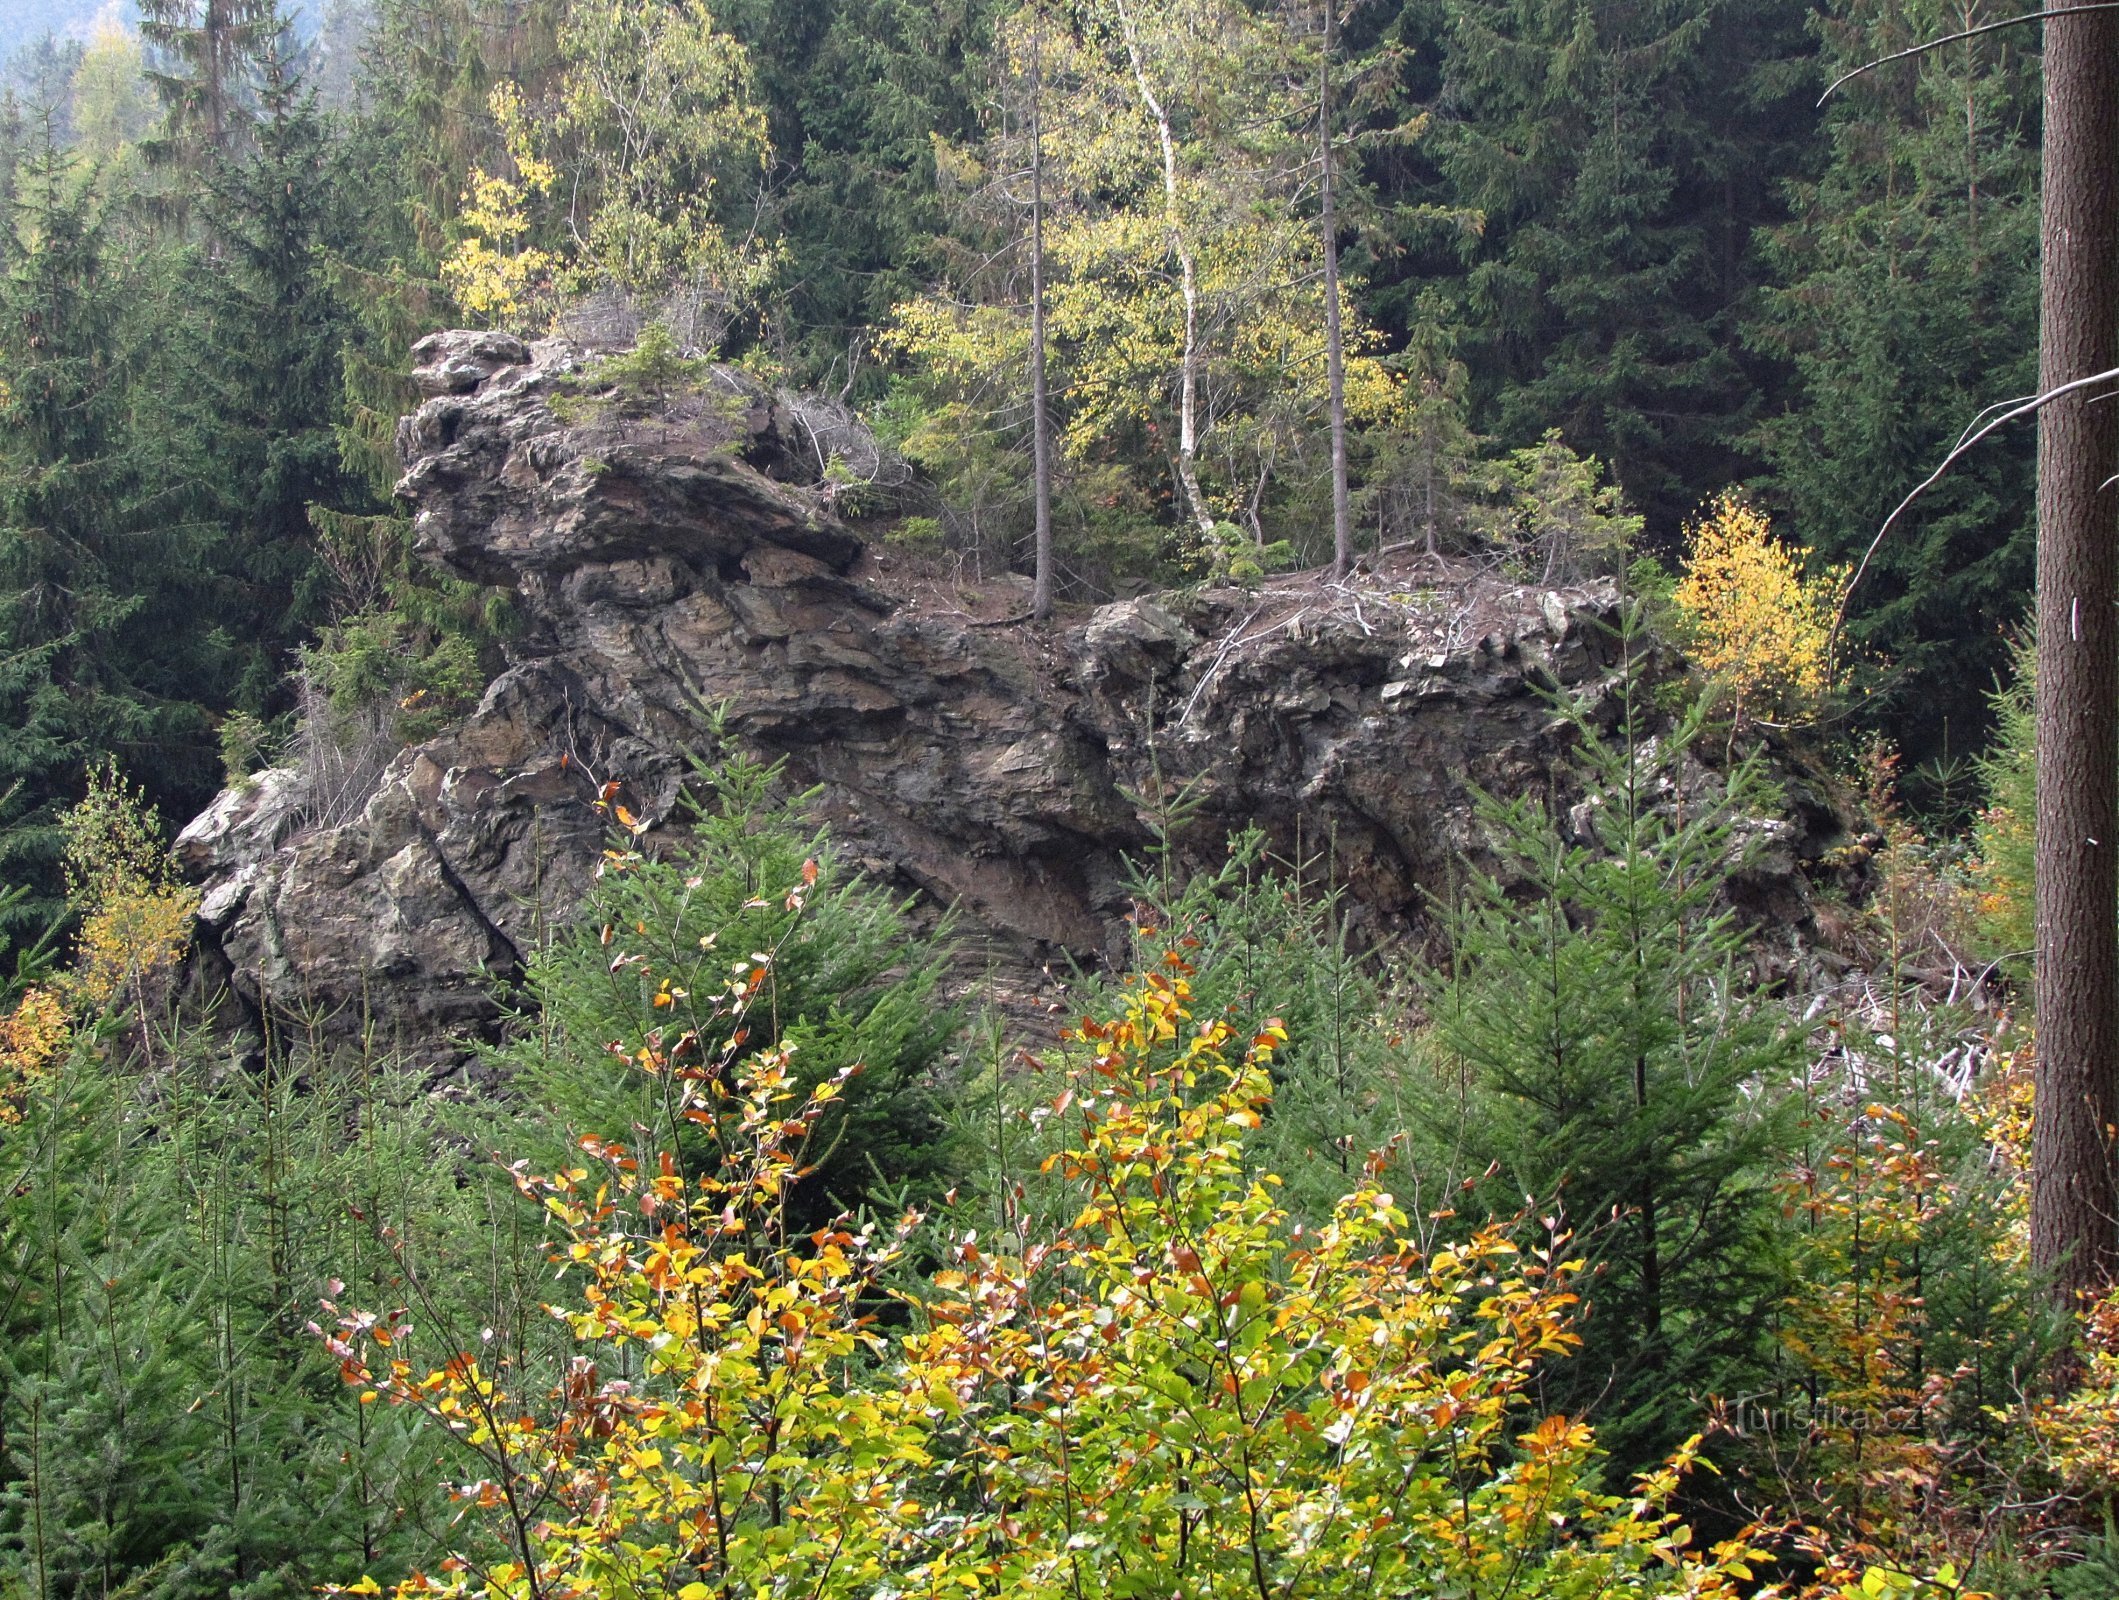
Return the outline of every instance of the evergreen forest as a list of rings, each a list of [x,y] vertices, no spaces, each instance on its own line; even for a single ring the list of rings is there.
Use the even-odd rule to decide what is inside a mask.
[[[1655,1600],[2084,1600],[2119,1593],[2119,893],[2119,521],[2119,85],[2119,7],[1973,0],[328,0],[138,0],[131,10],[43,5],[0,72],[0,1600],[441,1594],[516,1599]],[[1418,941],[1375,937],[1329,857],[1246,828],[1204,842],[1182,795],[1145,799],[1119,959],[1083,960],[1041,1023],[977,976],[956,918],[888,891],[784,769],[730,737],[691,753],[676,826],[650,828],[604,787],[601,865],[572,914],[538,930],[494,1026],[436,1050],[218,989],[171,837],[212,803],[361,734],[388,757],[477,707],[525,628],[511,596],[430,562],[397,489],[417,341],[451,328],[570,343],[628,416],[721,382],[777,397],[817,443],[820,504],[907,568],[1000,593],[1027,637],[1143,596],[1374,576],[1609,594],[1611,676],[1593,696],[1549,686],[1552,771],[1478,804]],[[1800,803],[1844,822],[1801,941],[1741,903]]]

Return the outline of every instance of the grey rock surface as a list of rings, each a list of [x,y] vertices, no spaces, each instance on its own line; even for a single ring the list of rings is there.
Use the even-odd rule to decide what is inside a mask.
[[[183,834],[178,855],[206,887],[205,932],[242,997],[429,1044],[489,1025],[528,948],[580,902],[605,839],[597,793],[610,782],[634,814],[674,827],[686,750],[704,747],[716,706],[736,737],[814,787],[838,848],[867,872],[960,915],[967,962],[1021,1015],[1035,1012],[1057,964],[1121,959],[1129,910],[1124,858],[1149,843],[1154,796],[1185,790],[1199,806],[1181,841],[1195,860],[1215,858],[1231,829],[1255,823],[1285,855],[1327,859],[1362,937],[1418,937],[1456,862],[1478,851],[1472,790],[1514,794],[1553,783],[1567,736],[1548,691],[1597,693],[1614,679],[1616,594],[1607,583],[1550,591],[1466,575],[1368,573],[1334,586],[1311,574],[1263,587],[1133,599],[1044,625],[982,615],[949,583],[908,583],[900,559],[871,550],[829,514],[829,490],[785,406],[732,374],[717,374],[704,399],[631,419],[550,403],[576,363],[564,346],[450,332],[417,348],[422,406],[399,426],[419,550],[454,573],[511,589],[525,624],[506,671],[462,721],[395,758],[360,816],[337,828],[302,828],[288,779],[273,773],[223,797]],[[1731,894],[1781,942],[1809,931],[1812,866],[1839,840],[1840,818],[1798,780],[1762,866]]]

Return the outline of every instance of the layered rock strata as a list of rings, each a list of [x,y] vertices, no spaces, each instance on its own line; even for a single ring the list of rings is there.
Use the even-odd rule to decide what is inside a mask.
[[[605,784],[638,816],[675,827],[686,752],[707,747],[714,722],[811,788],[839,849],[870,874],[958,914],[967,959],[1019,1009],[1033,1007],[1057,964],[1121,959],[1129,905],[1126,859],[1148,844],[1162,807],[1184,795],[1183,851],[1211,858],[1233,828],[1258,825],[1286,857],[1314,858],[1342,887],[1358,934],[1416,937],[1457,862],[1477,853],[1472,792],[1518,793],[1555,783],[1567,734],[1549,693],[1607,691],[1616,673],[1611,586],[1546,589],[1387,565],[1337,586],[1306,575],[1262,587],[1132,599],[1041,625],[1017,618],[1011,590],[907,575],[905,559],[869,549],[830,513],[832,485],[798,412],[730,373],[641,417],[587,385],[574,352],[491,334],[430,337],[415,351],[424,404],[399,427],[419,551],[456,574],[511,590],[524,624],[506,670],[460,723],[397,756],[355,819],[328,828],[309,821],[300,773],[271,771],[224,795],[181,836],[178,855],[206,887],[201,923],[233,986],[248,1002],[429,1045],[490,1025],[529,948],[579,904],[606,840]],[[1801,939],[1810,926],[1809,868],[1837,842],[1840,820],[1798,780],[1762,864],[1731,892],[1778,939]]]

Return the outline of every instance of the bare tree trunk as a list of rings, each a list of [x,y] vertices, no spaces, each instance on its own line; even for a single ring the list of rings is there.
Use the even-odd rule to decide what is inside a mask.
[[[1321,182],[1320,219],[1324,257],[1325,312],[1334,543],[1333,576],[1343,581],[1351,569],[1353,554],[1348,479],[1343,336],[1339,286],[1339,259],[1335,205],[1335,162],[1332,105],[1332,73],[1336,43],[1336,13],[1339,0],[1324,0],[1324,36],[1320,70]]]
[[[1054,600],[1054,562],[1052,516],[1052,447],[1046,357],[1046,325],[1042,125],[1042,9],[1040,5],[1034,24],[1032,47],[1031,120],[1032,204],[1032,310],[1031,355],[1035,546],[1032,615],[1038,620],[1050,617]]]
[[[223,102],[223,44],[225,32],[221,12],[221,0],[207,0],[202,19],[203,34],[200,71],[205,102],[210,152],[217,156],[223,149],[225,126]]]
[[[2109,1285],[2119,1264],[2119,1213],[2109,1132],[2119,1113],[2119,935],[2114,928],[2119,876],[2119,522],[2107,480],[2119,465],[2119,403],[2092,390],[2057,401],[2041,414],[2038,460],[2036,950],[2037,1060],[2031,1218],[2032,1257],[2068,1304],[2076,1291]],[[2048,388],[2119,365],[2119,13],[2085,13],[2045,22],[2041,388]]]
[[[1134,22],[1124,0],[1117,0],[1116,9],[1137,90],[1159,138],[1165,196],[1165,224],[1170,248],[1179,264],[1184,326],[1179,378],[1179,439],[1176,471],[1190,512],[1203,538],[1212,541],[1215,520],[1206,504],[1196,476],[1199,371],[1197,274],[1193,252],[1185,233],[1180,204],[1176,154],[1171,119],[1149,83]]]

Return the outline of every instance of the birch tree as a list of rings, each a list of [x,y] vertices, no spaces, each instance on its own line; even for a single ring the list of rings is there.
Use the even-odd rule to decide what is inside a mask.
[[[1041,278],[1058,452],[1073,465],[1116,459],[1160,459],[1185,544],[1208,571],[1258,559],[1242,548],[1269,544],[1269,498],[1292,479],[1320,476],[1330,398],[1324,254],[1318,209],[1314,44],[1223,0],[1089,0],[1068,10],[1052,7],[1042,49],[1038,167]],[[928,377],[993,389],[1024,369],[1030,312],[992,266],[1003,245],[949,282],[899,308],[893,340]],[[1372,329],[1342,308],[1343,398],[1350,427],[1380,422],[1393,411],[1400,382],[1380,361]],[[978,185],[1029,167],[1028,153],[1001,133],[963,163]]]
[[[462,235],[442,269],[472,312],[506,319],[519,311],[531,282],[549,266],[558,289],[576,294],[605,285],[642,297],[686,296],[687,327],[722,326],[756,301],[770,281],[777,257],[761,231],[757,200],[771,151],[751,59],[742,43],[721,30],[703,0],[572,0],[557,34],[562,73],[548,99],[533,103],[525,85],[503,80],[489,99],[508,161],[472,168],[456,220]]]

